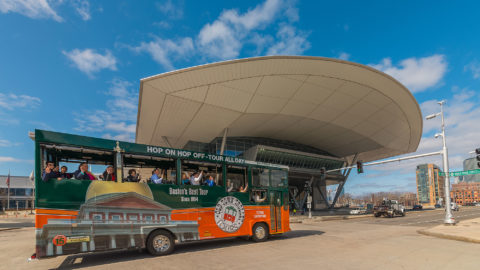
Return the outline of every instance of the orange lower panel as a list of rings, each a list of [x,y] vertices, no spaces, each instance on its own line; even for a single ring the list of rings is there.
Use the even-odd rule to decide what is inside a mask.
[[[35,222],[35,228],[37,229],[41,229],[46,224],[47,224],[49,219],[76,219],[78,214],[78,211],[61,210],[49,209],[36,209]]]
[[[199,225],[199,231],[200,239],[206,239],[252,235],[252,228],[255,223],[260,222],[264,222],[269,225],[270,223],[270,206],[245,206],[245,218],[241,227],[237,231],[230,233],[221,230],[216,224],[214,214],[215,208],[186,209],[176,210],[172,211],[171,219],[181,221],[197,221]]]

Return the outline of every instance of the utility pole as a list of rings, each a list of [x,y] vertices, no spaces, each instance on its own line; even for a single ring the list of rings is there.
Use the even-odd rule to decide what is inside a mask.
[[[445,126],[444,114],[443,105],[445,104],[445,100],[438,102],[441,109],[440,113],[430,115],[426,117],[427,120],[432,119],[440,115],[441,117],[441,126],[442,130],[440,134],[436,134],[435,137],[441,136],[443,141],[442,155],[443,157],[443,164],[445,175],[445,183],[444,187],[445,193],[445,206],[446,212],[444,222],[444,224],[449,225],[453,225],[456,223],[451,210],[450,186],[449,164],[448,161],[448,149],[446,145]]]

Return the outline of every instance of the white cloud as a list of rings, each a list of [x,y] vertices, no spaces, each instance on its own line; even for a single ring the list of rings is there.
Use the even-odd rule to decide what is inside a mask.
[[[480,102],[480,92],[472,90],[464,89],[458,90],[454,89],[455,94],[445,105],[444,109],[445,113],[446,134],[449,159],[449,165],[450,171],[456,171],[463,170],[463,161],[471,156],[469,153],[480,146],[478,127],[478,119],[480,119],[480,111],[477,106]],[[420,164],[431,163],[435,164],[443,170],[443,162],[441,154],[433,156],[372,166],[365,166],[365,175],[357,176],[353,175],[354,181],[348,184],[351,189],[355,192],[374,190],[378,191],[374,185],[368,187],[355,185],[368,179],[368,181],[374,178],[376,183],[394,184],[400,186],[395,190],[400,191],[409,190],[415,192],[416,188],[415,175],[416,166]],[[431,120],[424,120],[424,127],[423,136],[416,152],[403,155],[405,156],[442,151],[442,137],[434,138],[434,134],[441,132],[441,118],[437,117]],[[421,109],[424,116],[441,111],[437,100],[429,100],[420,104]],[[386,188],[378,190],[388,191]],[[451,178],[452,183],[455,180]]]
[[[16,142],[12,142],[8,140],[4,139],[0,139],[0,147],[9,147],[21,145],[23,143]]]
[[[77,114],[75,120],[77,124],[75,131],[91,133],[101,133],[103,138],[110,138],[127,141],[133,141],[136,128],[136,120],[138,99],[138,95],[137,91],[131,90],[132,84],[126,81],[118,79],[116,79],[111,82],[111,86],[108,91],[105,92],[107,99],[104,109],[90,110]]]
[[[15,109],[24,108],[28,109],[37,107],[41,102],[41,98],[26,95],[6,94],[0,93],[0,108],[6,109],[11,111]]]
[[[277,33],[277,41],[273,46],[268,49],[267,54],[270,55],[297,55],[302,53],[310,48],[310,44],[307,40],[307,34],[301,31],[299,31],[294,27],[290,25],[282,25]]]
[[[345,52],[341,52],[338,56],[339,59],[344,60],[348,60],[350,58],[350,54],[349,54]]]
[[[75,10],[80,16],[84,21],[90,20],[91,18],[90,9],[90,5],[89,1],[85,0],[74,0],[72,3],[73,6]]]
[[[160,64],[164,67],[169,70],[173,69],[174,67],[171,61],[172,57],[173,59],[185,57],[192,53],[194,47],[192,39],[188,37],[175,41],[168,39],[163,39],[156,37],[153,41],[147,42],[142,42],[139,46],[131,48],[136,52],[146,52],[150,54],[154,60]]]
[[[19,159],[12,157],[4,156],[0,156],[0,162],[31,162],[31,160],[25,160]]]
[[[249,10],[243,14],[239,14],[238,10],[234,9],[226,10],[221,13],[218,19],[211,23],[206,24],[200,31],[197,38],[198,45],[201,51],[211,58],[218,59],[229,59],[238,57],[244,41],[250,32],[254,30],[261,30],[271,23],[283,8],[285,8],[285,2],[278,0],[268,0],[261,4],[257,5],[254,9]],[[290,9],[290,19],[295,11]]]
[[[298,10],[295,6],[296,0],[268,0],[243,13],[236,9],[224,9],[216,19],[202,26],[198,34],[194,38],[186,37],[174,39],[165,39],[155,36],[153,41],[143,42],[139,46],[128,47],[137,52],[148,52],[155,61],[159,63],[167,69],[174,69],[173,60],[189,60],[196,56],[205,59],[220,60],[233,59],[238,57],[244,48],[255,55],[266,54],[300,54],[311,47],[307,39],[308,34],[295,28],[292,24],[299,20]],[[171,2],[167,1],[162,5],[163,13],[172,10]],[[278,27],[276,36],[269,35],[266,30],[272,27]],[[169,22],[154,23],[160,27],[170,27]]]
[[[473,61],[464,67],[464,71],[471,71],[474,79],[476,79],[480,78],[480,63],[477,61]]]
[[[372,65],[371,66],[390,75],[398,80],[406,86],[410,90],[413,92],[420,92],[436,85],[441,81],[447,70],[447,63],[444,55],[437,55],[421,58],[410,58],[400,61],[399,66],[393,66],[390,58],[384,58],[380,64]]]
[[[4,13],[8,13],[10,12],[14,13],[18,13],[33,19],[52,19],[58,22],[62,22],[63,18],[58,15],[52,7],[50,3],[54,1],[40,0],[0,0],[0,12]]]
[[[165,21],[161,21],[157,22],[154,22],[153,25],[158,27],[162,29],[167,29],[171,28],[171,24],[169,22]]]
[[[78,69],[85,73],[89,76],[92,77],[94,73],[99,71],[103,69],[117,70],[116,65],[117,61],[110,51],[106,50],[104,55],[98,53],[91,49],[79,50],[80,49],[75,49],[69,52],[63,50],[62,53],[72,61]]]
[[[183,1],[176,1],[177,6],[171,1],[173,0],[165,0],[167,1],[163,1],[163,3],[156,3],[156,6],[163,14],[171,19],[181,19],[183,16]]]

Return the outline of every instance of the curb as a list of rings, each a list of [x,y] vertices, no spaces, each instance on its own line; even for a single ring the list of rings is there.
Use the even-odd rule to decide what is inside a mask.
[[[325,221],[342,220],[354,219],[371,217],[373,216],[369,215],[360,215],[358,216],[329,216],[323,217],[315,216],[310,219],[307,217],[300,219],[294,220],[290,220],[290,223],[309,223]]]
[[[447,234],[432,232],[428,231],[424,229],[420,229],[422,230],[417,230],[417,233],[429,236],[446,239],[460,241],[472,243],[476,243],[480,244],[480,240],[479,239],[475,239],[463,236],[459,236],[455,235]]]

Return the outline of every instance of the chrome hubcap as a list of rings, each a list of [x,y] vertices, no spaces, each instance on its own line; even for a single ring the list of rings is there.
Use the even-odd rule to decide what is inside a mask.
[[[153,245],[154,249],[158,252],[163,252],[167,250],[170,246],[170,239],[166,236],[162,235],[158,235],[154,237],[153,241]]]
[[[255,229],[255,236],[259,239],[263,239],[265,237],[266,233],[265,229],[263,228],[265,227],[259,226]]]

